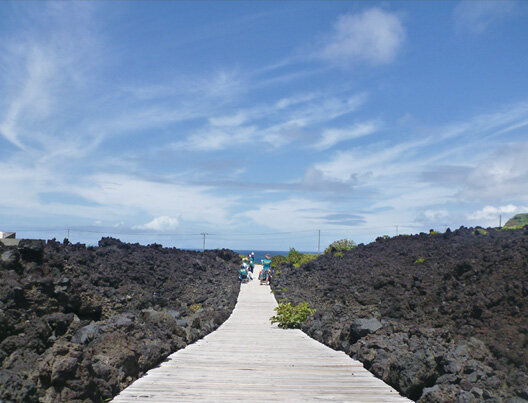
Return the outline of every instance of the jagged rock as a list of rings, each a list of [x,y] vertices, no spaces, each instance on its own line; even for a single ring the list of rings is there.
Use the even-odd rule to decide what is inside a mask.
[[[88,325],[81,328],[72,338],[73,342],[81,344],[85,344],[91,341],[96,338],[99,333],[100,329],[94,322]]]
[[[0,256],[0,267],[1,267],[7,270],[18,270],[20,267],[20,255],[18,251],[14,248],[10,248],[2,252]]]
[[[375,318],[362,318],[360,319],[355,319],[352,324],[350,328],[350,343],[354,343],[361,338],[382,328],[383,326],[381,322]]]
[[[67,314],[58,312],[52,314],[46,315],[42,318],[47,321],[55,333],[56,336],[60,336],[64,334],[67,330],[69,326],[72,322],[74,318],[74,314],[71,313]]]
[[[34,240],[22,239],[18,245],[18,249],[23,260],[30,262],[34,262],[41,263],[44,255],[44,249],[45,243],[41,240]]]

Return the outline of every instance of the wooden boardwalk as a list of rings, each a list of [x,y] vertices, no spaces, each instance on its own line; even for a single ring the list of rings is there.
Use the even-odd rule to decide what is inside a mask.
[[[228,402],[233,401],[325,401],[370,402],[400,402],[409,401],[401,396],[392,388],[363,368],[361,363],[352,359],[344,353],[333,350],[309,337],[300,330],[284,330],[271,325],[269,319],[274,313],[273,309],[277,304],[268,286],[260,286],[258,280],[242,285],[237,304],[230,318],[214,332],[170,356],[158,367],[150,371],[119,394],[113,402],[133,402],[144,401],[160,403],[165,402],[208,401]]]

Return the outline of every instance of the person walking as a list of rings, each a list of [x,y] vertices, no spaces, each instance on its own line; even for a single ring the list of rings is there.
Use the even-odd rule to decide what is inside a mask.
[[[266,285],[270,285],[271,273],[271,262],[272,264],[271,258],[269,254],[265,254],[265,259],[261,260],[261,261],[263,265],[262,273],[260,281],[260,284],[266,283]]]
[[[252,252],[248,255],[249,261],[249,270],[252,274],[255,266],[254,261],[254,252]]]

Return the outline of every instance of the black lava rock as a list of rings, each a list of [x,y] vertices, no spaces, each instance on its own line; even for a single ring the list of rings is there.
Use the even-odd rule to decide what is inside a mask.
[[[67,242],[22,240],[17,247],[0,246],[0,401],[16,401],[99,402],[113,396],[173,352],[213,331],[227,319],[235,305],[239,289],[236,271],[240,260],[238,254],[227,250],[200,252],[186,251],[154,245],[127,244],[113,238],[103,238],[97,248]]]
[[[363,362],[366,368],[411,399],[427,402],[450,401],[520,401],[528,396],[528,243],[526,229],[512,230],[461,228],[441,234],[423,234],[382,239],[340,254],[326,253],[300,269],[282,265],[280,275],[274,278],[273,288],[276,294],[295,303],[306,302],[319,311],[303,325],[303,330],[316,339],[336,349],[340,349]]]

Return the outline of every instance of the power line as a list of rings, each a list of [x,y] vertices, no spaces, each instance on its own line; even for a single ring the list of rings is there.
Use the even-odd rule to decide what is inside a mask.
[[[328,228],[305,230],[257,233],[208,233],[205,235],[219,239],[234,239],[242,237],[262,237],[273,236],[273,238],[278,240],[281,238],[275,238],[276,235],[284,235],[305,234],[309,236],[318,234],[319,238],[322,230],[328,233],[352,233],[396,228],[396,233],[399,234],[399,228],[416,229],[422,229],[428,227],[440,226],[447,228],[448,224],[434,224],[414,225],[403,225],[363,227],[352,227]],[[12,231],[17,232],[66,232],[69,239],[70,233],[87,233],[105,235],[140,236],[159,237],[203,237],[205,233],[169,233],[147,232],[118,231],[98,229],[57,228],[42,228],[38,229],[30,228],[19,228]]]

